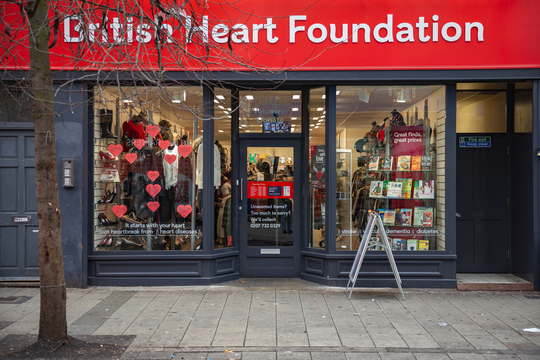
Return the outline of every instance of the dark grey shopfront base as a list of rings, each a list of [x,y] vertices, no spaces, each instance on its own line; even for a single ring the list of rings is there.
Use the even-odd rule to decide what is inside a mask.
[[[175,286],[216,284],[240,278],[238,253],[229,253],[211,257],[198,256],[190,259],[170,258],[153,258],[133,256],[119,256],[115,259],[111,256],[94,256],[89,260],[88,273],[88,285],[95,286]],[[455,277],[455,269],[456,259],[455,255],[440,254],[417,256],[394,254],[404,288],[455,288],[457,284]],[[349,254],[328,255],[321,253],[303,251],[301,260],[302,264],[301,279],[325,285],[343,287],[347,286],[349,270],[355,258]],[[368,254],[364,261],[357,282],[357,287],[396,287],[395,279],[385,253]]]

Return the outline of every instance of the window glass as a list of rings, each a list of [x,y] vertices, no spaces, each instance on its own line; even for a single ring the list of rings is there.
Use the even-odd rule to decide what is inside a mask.
[[[202,89],[198,87],[172,87],[164,88],[142,87],[111,87],[95,87],[94,156],[94,230],[93,247],[95,251],[120,250],[157,251],[202,250],[202,170],[199,144],[202,140]]]
[[[220,249],[233,246],[232,227],[232,196],[233,194],[231,160],[231,95],[229,91],[224,89],[214,88],[214,152],[215,176],[217,188],[214,189],[214,249]]]
[[[402,251],[445,250],[444,208],[445,120],[445,86],[341,86],[337,88],[336,155],[336,202],[337,206],[336,243],[337,250],[357,250],[366,229],[367,220],[371,211],[377,210],[383,221],[392,249]],[[383,250],[381,237],[375,232],[369,235],[369,250]]]
[[[457,133],[505,133],[507,125],[506,110],[506,84],[481,84],[472,83],[470,84],[458,84],[457,99],[457,110],[456,129]],[[501,88],[504,90],[496,90]]]
[[[301,132],[301,91],[297,90],[293,91],[277,90],[268,91],[264,90],[258,91],[240,91],[240,112],[239,129],[240,133],[288,133]]]
[[[33,102],[33,97],[30,91],[30,89],[18,83],[4,82],[0,86],[0,122],[32,122],[33,118],[31,113],[31,109]]]
[[[325,140],[325,126],[326,122],[325,99],[325,88],[318,88],[310,91],[309,108],[309,124],[308,128],[309,134],[309,178],[310,186],[309,190],[310,206],[310,230],[309,247],[318,248],[325,248],[326,243],[325,240],[326,233],[325,224],[325,192],[326,188],[325,177],[325,161],[326,157]]]
[[[532,106],[532,89],[518,90],[516,85],[515,97],[514,120],[514,131],[517,133],[532,133],[532,119],[533,115]]]

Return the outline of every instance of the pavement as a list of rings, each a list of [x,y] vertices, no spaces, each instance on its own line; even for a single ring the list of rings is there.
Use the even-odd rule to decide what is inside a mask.
[[[440,289],[405,289],[406,302],[397,289],[376,289],[356,288],[349,301],[343,289],[321,286],[298,279],[243,279],[213,286],[169,287],[93,287],[85,289],[67,289],[67,318],[69,335],[91,341],[113,341],[126,348],[121,359],[274,360],[358,360],[431,360],[540,359],[540,332],[528,332],[523,329],[540,329],[540,293],[531,291],[463,291]],[[39,328],[39,288],[0,288],[0,350],[35,339]]]

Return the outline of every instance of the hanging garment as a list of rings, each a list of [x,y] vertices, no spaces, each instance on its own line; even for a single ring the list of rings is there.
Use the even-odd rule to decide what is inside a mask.
[[[178,167],[180,155],[178,151],[178,148],[175,144],[172,149],[167,148],[163,151],[164,153],[162,164],[163,164],[163,170],[165,185],[165,189],[167,190],[174,186],[178,183]],[[168,155],[173,155],[177,157],[173,162],[169,164],[164,158]]]
[[[204,143],[203,145],[202,141],[198,148],[197,155],[196,185],[198,186],[198,189],[203,189],[203,149]],[[220,154],[217,146],[214,143],[214,187],[219,187],[221,180]]]

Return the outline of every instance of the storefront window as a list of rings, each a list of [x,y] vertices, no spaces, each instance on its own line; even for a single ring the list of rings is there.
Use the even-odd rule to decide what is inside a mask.
[[[515,99],[514,118],[514,133],[532,133],[532,119],[533,115],[532,108],[533,110],[532,102],[533,98],[532,91],[532,83],[516,83]]]
[[[310,238],[309,247],[318,248],[325,248],[326,244],[325,213],[325,193],[326,189],[325,174],[325,162],[326,158],[325,137],[326,114],[325,107],[325,88],[318,88],[310,91],[309,108],[309,130],[309,147],[310,151],[309,158],[309,167],[310,171],[309,175],[310,189],[309,187],[310,207]]]
[[[239,129],[240,133],[288,133],[301,132],[301,91],[295,91],[274,90],[270,91],[262,90],[260,91],[240,91],[240,112]]]
[[[146,251],[167,250],[202,250],[202,175],[200,147],[202,140],[202,89],[198,87],[169,87],[165,89],[148,87],[111,87],[95,88],[94,157],[94,232],[93,247],[96,251],[113,250],[142,250]]]
[[[493,133],[505,133],[507,129],[506,98],[506,84],[492,83],[466,83],[457,85],[457,110],[456,129],[457,133],[468,133],[472,134]]]
[[[445,250],[444,206],[445,123],[445,86],[341,86],[337,88],[336,153],[336,201],[337,207],[336,244],[337,250],[357,250],[365,230],[369,212],[378,211],[384,223],[387,234],[393,250],[415,251],[422,250]],[[376,233],[371,234],[370,250],[383,250]]]
[[[214,189],[214,248],[219,249],[233,247],[232,226],[232,201],[233,189],[232,185],[231,150],[231,118],[232,114],[231,103],[231,96],[230,92],[224,89],[214,88],[214,150],[215,179],[217,188]]]

